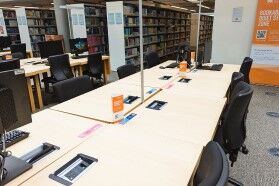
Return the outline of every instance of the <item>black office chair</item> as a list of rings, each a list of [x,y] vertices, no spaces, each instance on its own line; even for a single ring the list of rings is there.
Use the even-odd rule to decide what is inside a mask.
[[[230,86],[229,86],[227,98],[230,99],[232,93],[235,87],[240,81],[244,81],[244,75],[240,72],[234,72],[232,75]]]
[[[249,76],[251,67],[253,62],[253,59],[249,57],[245,57],[241,66],[240,71],[240,72],[244,74],[244,81],[249,84],[250,84],[250,80]]]
[[[23,59],[27,58],[26,45],[25,43],[20,43],[22,44],[12,44],[10,47],[12,55],[14,53],[22,53],[22,58],[19,59]]]
[[[6,71],[15,69],[19,69],[20,67],[20,60],[16,58],[14,59],[4,60],[0,62],[0,72],[2,71]]]
[[[88,57],[88,61],[87,70],[84,71],[84,74],[94,78],[97,80],[99,84],[103,84],[102,81],[103,69],[102,54],[100,51],[99,53],[89,54]]]
[[[49,92],[49,84],[54,84],[60,81],[61,81],[75,77],[74,76],[72,70],[71,70],[69,58],[68,54],[64,54],[60,55],[50,56],[48,59],[49,65],[50,67],[51,77],[47,77],[41,80],[44,82],[46,90],[46,92]]]
[[[54,93],[55,96],[58,102],[63,102],[78,96],[90,91],[93,90],[92,82],[91,81],[89,76],[81,76],[73,78],[58,82],[53,85]]]
[[[161,64],[160,59],[157,53],[157,52],[151,51],[153,52],[149,52],[146,56],[146,59],[148,67],[149,68],[151,68],[155,66],[160,64],[160,62]]]
[[[137,68],[132,64],[126,64],[128,65],[124,65],[117,68],[117,71],[119,79],[121,79],[131,75],[137,72]]]
[[[249,104],[253,94],[253,88],[248,84],[242,81],[236,85],[231,95],[231,98],[228,103],[227,111],[223,115],[223,119],[222,123],[218,127],[215,137],[214,141],[217,141],[229,155],[229,158],[231,162],[231,167],[237,159],[238,153],[240,151],[247,155],[248,151],[244,143],[246,136],[246,117]]]
[[[218,143],[211,141],[204,147],[202,155],[197,169],[195,174],[193,178],[193,185],[196,186],[224,186],[228,183],[229,175],[229,164],[226,155],[223,150]]]

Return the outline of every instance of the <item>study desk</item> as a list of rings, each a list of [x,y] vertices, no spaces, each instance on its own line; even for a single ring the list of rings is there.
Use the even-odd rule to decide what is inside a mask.
[[[79,116],[83,117],[97,120],[109,123],[113,123],[112,100],[112,94],[118,94],[123,95],[124,99],[128,96],[136,96],[141,97],[141,91],[140,86],[134,85],[130,85],[120,84],[115,82],[106,85],[94,90],[72,99],[52,107],[50,109]],[[124,104],[124,114],[128,113],[139,105],[141,104],[141,98],[139,98],[130,104]],[[148,99],[158,92],[161,89],[150,87],[145,87],[144,92],[145,90],[145,99]]]
[[[98,162],[86,171],[86,169],[83,174],[79,179],[74,182],[74,185],[100,185],[104,186],[119,185],[123,186],[140,185],[151,186],[158,185],[162,186],[179,185],[187,185],[199,159],[202,150],[202,146],[191,143],[186,143],[179,140],[170,139],[163,136],[151,133],[144,133],[140,131],[135,131],[131,132],[122,128],[113,127],[113,130],[107,130],[97,136],[93,136],[88,140],[82,144],[24,183],[23,185],[61,185],[47,177],[78,154],[81,153],[98,159]]]
[[[35,90],[38,101],[39,109],[43,108],[43,103],[41,90],[40,81],[39,75],[42,74],[49,72],[50,67],[44,64],[40,64],[34,65],[30,63],[43,60],[40,58],[27,58],[29,59],[24,59],[20,60],[21,66],[21,68],[25,70],[25,77],[26,75],[28,89],[31,108],[31,111],[34,112],[35,110],[35,102],[32,88],[31,79],[33,79],[34,80]],[[70,64],[72,68],[78,67],[79,71],[79,74],[82,75],[82,70],[80,70],[82,65],[87,64],[87,58],[77,59],[71,59],[70,57]],[[104,79],[105,85],[107,82],[107,77],[110,73],[110,65],[109,56],[102,56],[102,57],[104,64]]]
[[[156,87],[157,88],[163,88],[169,83],[176,79],[178,75],[178,72],[174,71],[173,72],[167,71],[169,72],[163,71],[158,71],[150,69],[146,69],[145,71],[144,69],[144,86]],[[136,85],[140,86],[141,84],[141,77],[140,72],[139,72],[117,81],[117,83],[121,84],[132,85]],[[160,79],[164,76],[170,76],[171,78],[167,80],[164,80]]]
[[[20,176],[8,183],[8,185],[18,185],[22,183],[58,159],[93,135],[97,135],[104,130],[105,130],[106,126],[99,122],[87,119],[65,114],[47,109],[38,113],[32,115],[32,123],[31,123],[18,129],[25,131],[30,132],[29,137],[15,144],[8,148],[14,156],[19,157],[27,153],[46,142],[50,143],[61,148],[55,151],[44,158],[33,164],[33,168],[29,170]]]
[[[177,95],[169,94],[166,90],[162,90],[159,94],[156,95],[134,110],[132,111],[137,115],[124,125],[128,128],[134,128],[134,130],[138,130],[151,131],[155,134],[160,134],[170,138],[172,138],[198,144],[205,146],[209,141],[213,139],[214,134],[218,124],[219,119],[226,102],[226,98],[211,98],[192,95],[182,96],[184,95]],[[156,110],[145,108],[156,99],[157,100],[167,102],[160,110]]]
[[[33,54],[32,50],[27,50],[26,53],[27,53],[27,57],[29,58],[33,58]],[[0,57],[4,57],[2,56],[7,55],[11,54],[11,51],[3,51],[5,52],[0,52]]]

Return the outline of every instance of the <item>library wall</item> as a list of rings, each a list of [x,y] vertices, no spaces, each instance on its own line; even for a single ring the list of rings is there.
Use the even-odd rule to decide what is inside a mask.
[[[215,0],[215,8],[213,28],[213,35],[212,58],[212,62],[220,63],[235,64],[241,64],[245,56],[249,56],[251,48],[254,25],[256,13],[257,1],[255,0]],[[243,13],[242,22],[232,22],[232,18],[233,8],[237,7],[243,7]]]

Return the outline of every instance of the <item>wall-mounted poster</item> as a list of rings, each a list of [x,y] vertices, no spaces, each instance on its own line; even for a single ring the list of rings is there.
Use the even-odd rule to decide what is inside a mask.
[[[279,85],[279,0],[258,0],[258,3],[256,16],[253,36],[252,43],[252,47],[250,56],[254,59],[254,63],[250,75],[252,83],[274,85]]]

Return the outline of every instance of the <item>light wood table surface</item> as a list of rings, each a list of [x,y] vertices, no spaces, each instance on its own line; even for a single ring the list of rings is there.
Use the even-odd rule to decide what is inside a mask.
[[[107,130],[97,136],[93,136],[88,140],[33,177],[22,185],[60,185],[47,177],[79,153],[81,153],[98,159],[98,162],[82,175],[73,185],[100,185],[104,186],[117,185],[125,186],[138,185],[152,186],[157,185],[163,186],[176,185],[187,185],[192,173],[195,168],[202,150],[202,146],[191,143],[186,143],[180,140],[170,139],[163,136],[151,133],[144,133],[140,131],[135,131],[125,130],[125,128],[113,128],[113,130]]]
[[[27,54],[28,59],[29,58],[33,58],[33,54],[32,50],[27,50],[26,52]],[[2,56],[11,54],[11,51],[3,51],[5,52],[0,52],[0,57],[2,57]]]
[[[17,178],[7,184],[10,185],[18,185],[22,183],[43,169],[48,166],[56,160],[61,157],[74,148],[79,145],[91,136],[97,135],[101,132],[107,128],[103,123],[87,119],[65,114],[47,109],[38,113],[32,115],[32,123],[24,126],[19,129],[30,133],[29,137],[19,142],[8,148],[14,156],[19,157],[27,153],[46,142],[47,142],[60,147],[60,150],[55,151],[44,158],[35,163],[32,168]],[[92,129],[93,126],[97,129],[83,136],[79,136],[87,131]]]
[[[26,58],[28,59],[24,59],[20,60],[21,66],[21,68],[25,70],[25,77],[26,75],[28,89],[31,108],[31,112],[35,112],[35,102],[32,87],[31,81],[33,78],[35,87],[36,95],[38,102],[39,109],[43,108],[43,103],[41,90],[40,81],[39,75],[42,74],[49,72],[50,67],[43,64],[32,65],[31,63],[34,62],[42,61],[42,59],[40,58]],[[72,68],[78,68],[80,76],[81,74],[82,76],[82,69],[81,67],[86,64],[87,64],[87,58],[75,59],[71,59],[70,57],[70,64]],[[105,85],[107,82],[107,76],[111,73],[110,66],[109,56],[102,56],[104,64],[104,79]]]
[[[82,95],[62,103],[50,108],[50,109],[75,115],[79,116],[98,120],[109,123],[113,123],[112,100],[112,94],[118,94],[123,95],[124,99],[128,96],[136,96],[140,97],[141,93],[140,86],[133,85],[120,84],[116,82],[115,83],[111,83],[94,90]],[[139,98],[131,104],[124,104],[124,114],[128,113],[135,108],[141,103],[141,98]],[[149,87],[145,87],[144,92],[145,90],[145,100],[157,93],[161,89]],[[147,92],[151,90],[155,90],[151,94]]]
[[[160,71],[156,71],[151,69],[148,69],[144,70],[144,86],[147,86],[159,88],[163,88],[171,82],[177,78],[178,74],[177,72],[173,72],[169,71],[168,72]],[[141,84],[141,76],[139,71],[138,73],[131,75],[125,78],[121,79],[117,81],[119,84],[136,85],[140,86]],[[167,80],[163,80],[159,79],[163,76],[171,76],[171,78]]]
[[[153,97],[137,108],[131,113],[138,114],[124,125],[129,128],[133,128],[136,130],[152,131],[154,134],[158,133],[167,137],[182,140],[188,142],[196,143],[205,146],[209,141],[213,139],[218,123],[220,117],[223,109],[226,102],[226,98],[211,98],[192,95],[193,96],[187,95],[188,96],[170,94],[163,89],[161,92]],[[164,106],[163,106],[161,110],[155,110],[146,108],[150,103],[155,100],[164,101],[168,103]]]

